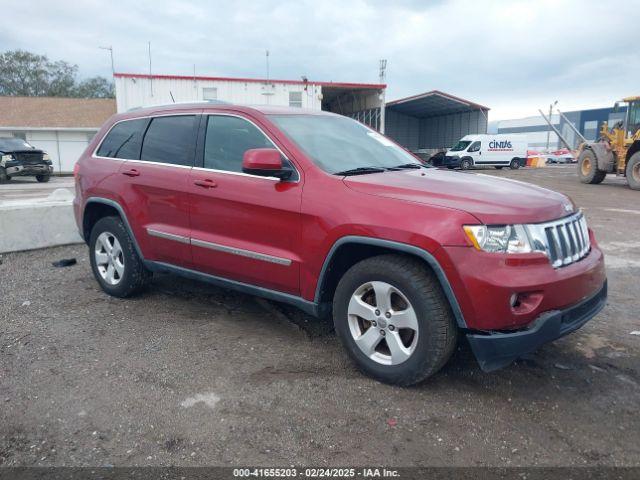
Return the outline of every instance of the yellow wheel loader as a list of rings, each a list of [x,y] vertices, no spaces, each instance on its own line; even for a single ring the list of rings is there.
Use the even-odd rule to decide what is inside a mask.
[[[635,190],[640,190],[640,95],[623,99],[627,106],[626,116],[624,121],[617,122],[610,130],[606,122],[602,126],[599,139],[595,142],[583,142],[578,149],[578,173],[581,183],[597,184],[602,182],[608,173],[613,173],[626,176],[629,186]],[[619,108],[619,102],[617,102],[614,111]]]

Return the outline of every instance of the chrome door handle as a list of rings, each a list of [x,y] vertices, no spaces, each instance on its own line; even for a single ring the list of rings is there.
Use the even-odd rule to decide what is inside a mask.
[[[131,177],[139,176],[140,174],[140,172],[136,169],[129,169],[131,170],[123,171],[122,174]]]
[[[209,179],[204,179],[206,180],[195,180],[194,183],[197,187],[198,186],[205,188],[213,188],[217,187],[217,184],[213,181]]]

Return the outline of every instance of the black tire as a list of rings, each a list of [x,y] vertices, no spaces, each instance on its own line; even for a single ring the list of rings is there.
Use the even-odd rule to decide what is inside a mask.
[[[500,170],[504,167],[502,166],[496,166],[493,168]]]
[[[591,149],[584,149],[580,154],[578,160],[578,175],[581,182],[587,184],[598,184],[602,182],[606,176],[606,172],[602,170],[598,169],[596,156]]]
[[[626,168],[626,175],[628,183],[630,188],[636,190],[640,190],[640,151],[632,155],[627,163]]]
[[[132,239],[128,233],[122,221],[119,217],[104,217],[97,221],[92,230],[90,235],[89,246],[89,255],[92,269],[95,277],[103,290],[108,294],[115,297],[123,298],[131,296],[143,290],[151,277],[151,273],[144,266],[137,252]],[[103,232],[110,232],[118,241],[122,249],[122,258],[124,266],[124,273],[116,285],[109,284],[102,276],[98,269],[95,252],[97,239]]]
[[[509,167],[512,170],[516,170],[520,168],[520,163],[519,159],[515,158],[511,160]]]
[[[460,169],[463,170],[469,170],[473,165],[471,159],[467,158],[463,158],[460,163]]]
[[[0,184],[7,183],[9,182],[10,178],[7,174],[6,171],[7,170],[3,167],[0,167]]]
[[[450,306],[435,275],[419,260],[405,255],[389,254],[366,259],[351,267],[340,280],[335,293],[333,303],[334,327],[343,345],[359,369],[366,374],[384,383],[407,386],[420,382],[437,372],[447,362],[454,350],[456,344],[458,331]],[[409,301],[415,312],[418,323],[418,337],[412,354],[404,361],[395,365],[383,365],[370,358],[361,351],[351,333],[348,316],[349,303],[353,294],[363,285],[373,281],[385,282],[398,289]]]
[[[49,175],[51,174],[42,174],[40,175],[36,175],[35,177],[38,182],[43,183],[49,182],[51,176]]]

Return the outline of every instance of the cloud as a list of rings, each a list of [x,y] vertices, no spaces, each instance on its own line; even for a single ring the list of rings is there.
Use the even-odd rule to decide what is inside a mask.
[[[389,100],[437,88],[491,107],[491,120],[532,114],[557,98],[563,110],[609,105],[623,96],[639,94],[637,87],[640,76],[640,55],[634,35],[637,30],[638,14],[612,15],[609,5],[596,1],[504,1],[482,2],[467,0],[440,1],[324,0],[244,0],[231,2],[147,0],[102,2],[5,0],[3,11],[9,12],[0,32],[0,43],[5,49],[22,48],[79,64],[82,76],[110,75],[109,53],[96,47],[113,44],[117,71],[140,72],[148,71],[147,40],[152,42],[152,70],[157,73],[192,74],[194,64],[198,75],[265,76],[265,50],[270,50],[270,71],[273,78],[298,78],[305,74],[309,79],[376,82],[378,59],[388,59]],[[625,3],[625,12],[639,12],[640,0]]]

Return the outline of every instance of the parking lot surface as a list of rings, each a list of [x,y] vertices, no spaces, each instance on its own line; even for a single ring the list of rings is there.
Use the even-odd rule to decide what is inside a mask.
[[[68,190],[73,194],[74,192],[74,182],[73,177],[51,177],[50,181],[46,183],[37,182],[36,177],[13,177],[9,183],[0,185],[0,205],[4,201],[10,201],[45,198],[55,190],[60,188]]]
[[[638,302],[640,291],[640,192],[631,191],[621,179],[612,178],[597,187],[578,183],[574,165],[531,170],[478,172],[531,182],[567,193],[584,211],[606,256],[610,292],[608,306],[585,327],[507,368],[490,374],[480,371],[464,341],[443,371],[415,388],[388,387],[362,375],[349,363],[330,326],[279,304],[171,276],[156,276],[149,291],[135,298],[123,301],[104,295],[91,275],[86,246],[80,245],[3,255],[0,271],[3,298],[0,304],[0,465],[377,465],[388,466],[503,465],[640,465],[640,346]],[[53,268],[51,261],[75,256],[79,264],[66,268]]]

